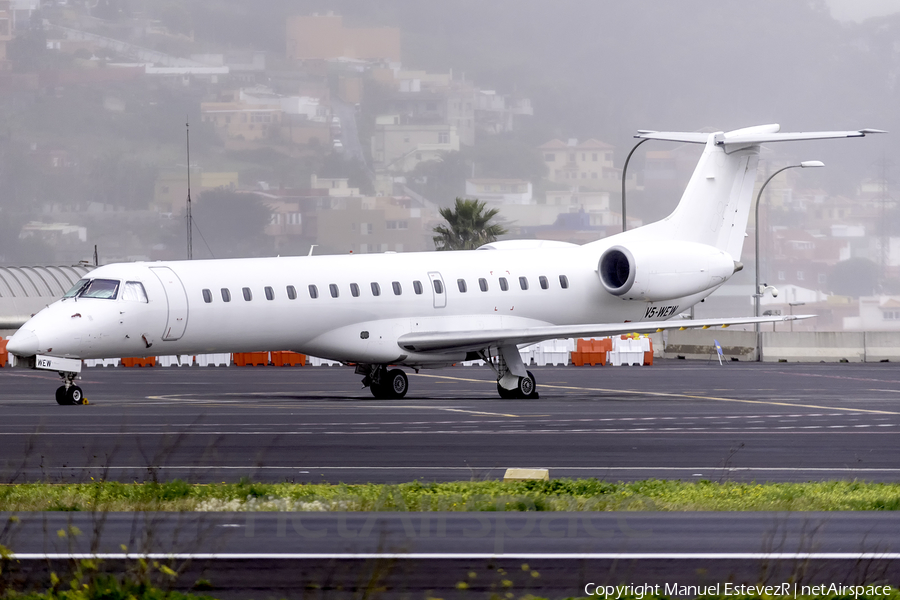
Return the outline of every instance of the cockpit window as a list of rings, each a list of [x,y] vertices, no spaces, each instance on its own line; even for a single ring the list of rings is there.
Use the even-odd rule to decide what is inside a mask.
[[[122,293],[122,299],[128,301],[148,303],[148,299],[144,287],[141,282],[129,281],[125,283]]]
[[[77,282],[74,285],[71,289],[64,294],[63,298],[69,298],[74,297],[86,287],[90,280],[86,279],[82,279]]]
[[[116,298],[120,282],[116,280],[102,279],[93,279],[77,297],[82,298],[111,299]]]

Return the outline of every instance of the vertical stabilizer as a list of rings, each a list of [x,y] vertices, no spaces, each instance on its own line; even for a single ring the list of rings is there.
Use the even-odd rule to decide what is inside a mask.
[[[677,207],[672,214],[660,223],[674,239],[706,244],[725,251],[735,260],[739,260],[747,224],[756,179],[760,147],[754,143],[726,154],[726,147],[716,144],[716,134],[711,134],[700,160]]]
[[[718,133],[641,131],[636,138],[705,144],[705,149],[682,197],[674,212],[663,220],[620,235],[635,239],[668,239],[701,243],[715,247],[726,252],[737,262],[740,258],[756,179],[760,145],[764,143],[790,141],[863,137],[868,134],[886,133],[877,129],[865,129],[846,131],[834,131],[781,133],[779,124],[771,124]]]

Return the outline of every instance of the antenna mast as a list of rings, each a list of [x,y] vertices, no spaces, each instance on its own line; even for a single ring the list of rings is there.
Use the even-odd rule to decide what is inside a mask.
[[[190,189],[190,170],[191,172],[190,157],[189,128],[189,122],[186,122],[187,152],[187,189],[186,212],[187,238],[187,259],[192,261],[192,211]]]

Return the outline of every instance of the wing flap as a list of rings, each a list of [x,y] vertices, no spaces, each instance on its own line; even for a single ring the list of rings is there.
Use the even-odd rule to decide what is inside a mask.
[[[773,317],[753,317],[722,319],[678,320],[657,322],[590,324],[540,327],[517,329],[481,330],[446,332],[415,332],[402,335],[398,340],[399,347],[411,352],[423,352],[477,351],[492,346],[512,344],[518,345],[535,343],[550,339],[606,336],[633,333],[648,333],[665,330],[695,328],[726,327],[733,325],[780,322],[810,318],[816,315],[788,315]]]

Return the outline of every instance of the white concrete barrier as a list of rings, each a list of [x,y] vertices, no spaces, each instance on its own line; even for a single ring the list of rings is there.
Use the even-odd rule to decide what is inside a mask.
[[[310,366],[342,366],[340,362],[307,355],[306,365]]]
[[[900,362],[900,332],[866,332],[864,335],[864,356],[866,362]]]
[[[231,353],[214,353],[210,354],[200,354],[196,355],[196,362],[199,367],[213,366],[230,366],[232,357]]]
[[[776,362],[780,361],[795,362],[863,362],[865,355],[864,334],[860,332],[762,332],[762,354],[763,362]]]
[[[85,359],[83,363],[85,367],[108,367],[106,366],[119,367],[121,360],[118,358],[108,358],[106,359]]]
[[[161,367],[178,366],[192,366],[194,357],[191,355],[165,355],[157,357],[156,365]]]
[[[756,361],[756,334],[752,331],[743,331],[711,328],[705,330],[701,329],[687,330],[669,330],[665,336],[660,335],[667,340],[664,346],[663,357],[672,359],[682,357],[687,359],[708,360],[716,360],[717,352],[715,344],[716,339],[723,348],[723,359],[728,360],[735,358],[740,361]]]

